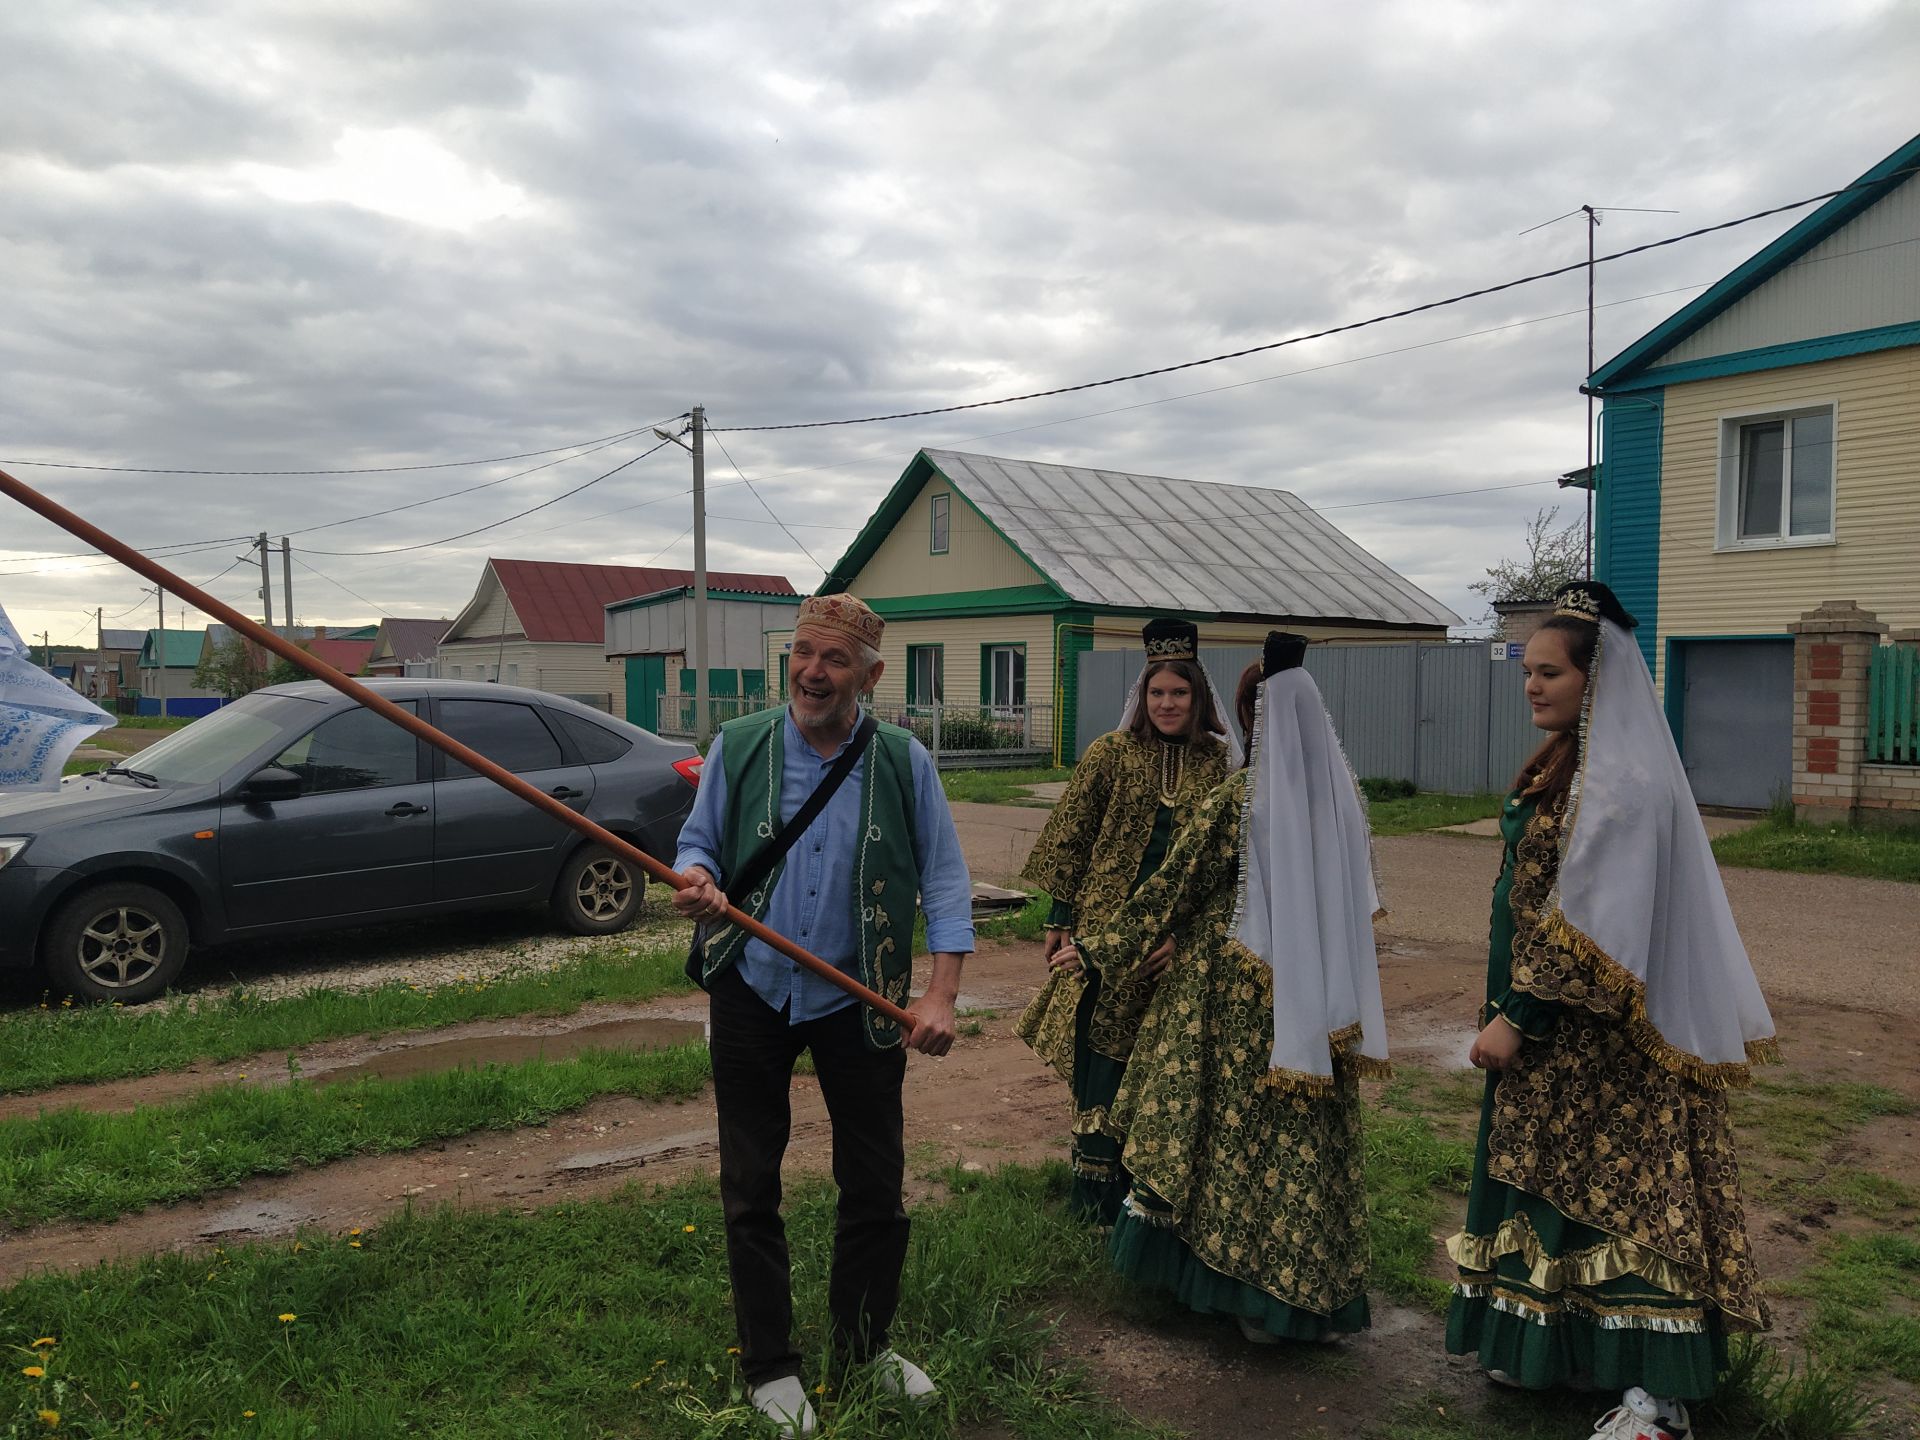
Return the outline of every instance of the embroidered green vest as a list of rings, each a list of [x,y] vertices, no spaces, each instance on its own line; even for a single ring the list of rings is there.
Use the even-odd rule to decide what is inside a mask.
[[[909,996],[913,935],[920,881],[914,850],[914,795],[908,730],[881,722],[863,760],[860,804],[863,826],[855,854],[844,859],[851,868],[850,903],[856,908],[857,979],[895,1003],[904,1006]],[[776,830],[784,757],[785,707],[740,717],[721,726],[723,764],[727,787],[727,810],[719,860],[727,876],[735,875]],[[747,939],[744,930],[728,925],[707,942],[702,973],[704,985],[737,961]],[[751,895],[728,894],[729,901],[755,919],[762,919],[786,865],[784,858]],[[895,1022],[862,1005],[864,1033],[870,1048],[889,1048],[901,1044],[900,1028]]]

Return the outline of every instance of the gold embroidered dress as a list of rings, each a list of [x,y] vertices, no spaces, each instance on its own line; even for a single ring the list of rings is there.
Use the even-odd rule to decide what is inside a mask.
[[[1124,730],[1098,737],[1088,748],[1028,859],[1022,878],[1054,896],[1050,922],[1079,930],[1105,924],[1160,864],[1177,824],[1226,776],[1227,750],[1219,740],[1205,736],[1189,742],[1137,739]],[[1154,982],[1137,976],[1108,980],[1090,963],[1080,976],[1053,971],[1015,1030],[1072,1088],[1075,1112],[1072,1156],[1075,1207],[1104,1223],[1112,1223],[1127,1192],[1116,1143],[1102,1127]]]
[[[1233,937],[1248,771],[1240,771],[1218,787],[1180,832],[1165,862],[1107,928],[1077,937],[1109,978],[1127,972],[1168,932],[1176,936],[1177,951],[1149,1005],[1108,1123],[1125,1141],[1123,1156],[1134,1185],[1109,1244],[1114,1269],[1141,1283],[1168,1291],[1197,1312],[1231,1314],[1276,1336],[1309,1341],[1369,1324],[1364,1284],[1370,1260],[1358,1074],[1375,1065],[1354,1052],[1352,1035],[1334,1046],[1331,1080],[1289,1081],[1269,1068],[1273,1031],[1271,968]]]
[[[1447,1242],[1459,1274],[1448,1316],[1447,1346],[1536,1389],[1580,1380],[1607,1391],[1640,1384],[1654,1395],[1707,1398],[1726,1363],[1726,1333],[1767,1328],[1745,1225],[1722,1074],[1690,1078],[1654,1057],[1663,1048],[1634,1008],[1636,992],[1552,922],[1550,901],[1559,869],[1564,800],[1541,806],[1516,792],[1503,806],[1504,861],[1494,894],[1485,1021],[1501,1012],[1528,1037],[1511,1069],[1487,1077],[1465,1228]]]

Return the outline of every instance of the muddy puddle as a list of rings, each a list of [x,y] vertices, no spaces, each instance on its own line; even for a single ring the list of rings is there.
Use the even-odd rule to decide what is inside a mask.
[[[375,1055],[361,1062],[315,1073],[309,1077],[314,1085],[331,1085],[367,1079],[396,1080],[464,1068],[566,1059],[592,1049],[651,1051],[707,1042],[707,1024],[699,1020],[635,1019],[594,1024],[545,1035],[494,1034],[404,1046]]]

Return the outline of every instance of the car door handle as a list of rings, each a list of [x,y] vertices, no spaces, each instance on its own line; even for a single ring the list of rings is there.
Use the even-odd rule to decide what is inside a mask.
[[[584,792],[580,789],[564,785],[554,787],[549,793],[555,799],[567,800],[581,798]]]
[[[428,807],[408,802],[400,802],[388,808],[384,813],[391,817],[404,817],[428,813]]]

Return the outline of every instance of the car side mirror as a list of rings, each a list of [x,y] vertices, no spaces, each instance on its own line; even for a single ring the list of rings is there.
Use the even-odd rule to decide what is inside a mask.
[[[303,777],[294,772],[278,766],[267,766],[254,774],[242,785],[240,793],[242,799],[251,802],[268,802],[296,798],[303,792],[305,783]]]

